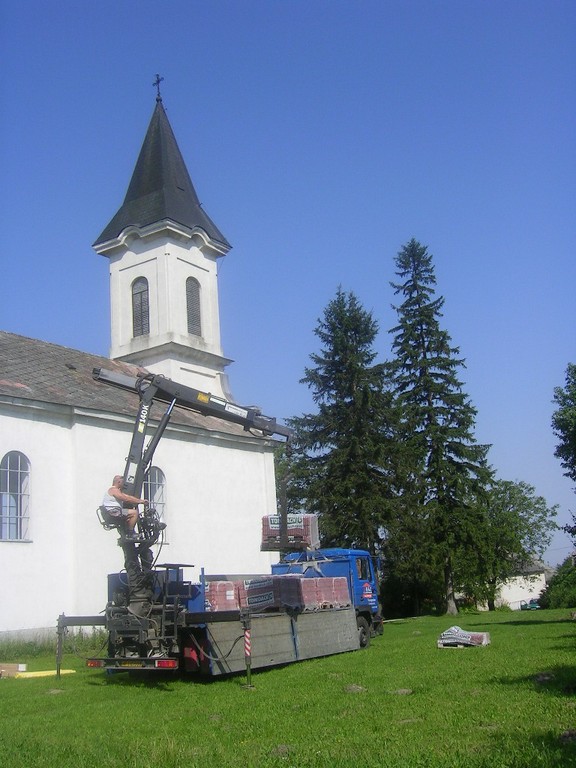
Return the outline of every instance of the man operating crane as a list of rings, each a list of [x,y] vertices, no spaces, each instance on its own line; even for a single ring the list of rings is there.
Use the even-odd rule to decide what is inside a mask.
[[[135,530],[136,524],[138,520],[138,512],[137,505],[142,504],[148,504],[147,500],[130,495],[123,492],[124,479],[122,475],[115,475],[111,486],[104,495],[102,505],[111,519],[124,522],[124,534],[123,539],[126,541],[138,541],[140,537]],[[127,508],[126,505],[132,505]]]

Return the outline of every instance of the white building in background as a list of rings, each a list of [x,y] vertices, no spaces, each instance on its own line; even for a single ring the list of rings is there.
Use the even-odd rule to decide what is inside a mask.
[[[123,204],[94,245],[95,250],[110,260],[111,338],[110,359],[0,331],[0,634],[17,630],[32,632],[55,627],[58,615],[97,614],[107,602],[107,574],[122,569],[123,557],[115,532],[105,532],[94,513],[114,475],[123,472],[138,403],[136,395],[93,381],[92,368],[109,368],[134,375],[136,367],[164,374],[175,381],[231,399],[225,370],[230,362],[221,350],[216,265],[231,246],[200,205],[159,97]],[[167,542],[159,562],[194,564],[212,573],[268,572],[272,555],[259,552],[262,516],[276,511],[273,441],[247,433],[239,426],[189,412],[175,413],[156,451],[146,491],[167,522]],[[194,569],[185,574],[194,579]]]
[[[551,568],[543,563],[536,561],[530,566],[525,568],[523,572],[510,578],[499,587],[496,602],[496,606],[506,606],[514,610],[520,610],[523,604],[527,604],[532,600],[537,600],[555,573],[555,569]]]
[[[513,610],[520,610],[523,604],[527,604],[531,600],[537,600],[546,587],[546,577],[543,569],[540,573],[535,573],[531,576],[519,576],[513,577],[503,584],[499,590],[499,597],[497,601],[497,605],[502,606],[507,606]]]

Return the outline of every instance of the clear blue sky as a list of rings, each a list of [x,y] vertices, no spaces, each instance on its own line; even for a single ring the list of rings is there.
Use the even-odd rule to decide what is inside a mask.
[[[576,4],[571,0],[396,0],[168,0],[162,3],[145,0],[3,0],[0,5],[3,99],[0,121],[3,195],[0,247],[3,274],[0,328],[98,354],[109,354],[108,262],[90,247],[121,203],[154,106],[153,76],[160,72],[165,107],[203,205],[233,245],[219,272],[223,352],[236,361],[229,370],[235,399],[283,419],[313,409],[309,392],[299,381],[317,344],[313,328],[339,286],[354,292],[380,323],[377,350],[381,360],[389,356],[395,254],[412,236],[428,246],[435,259],[439,294],[446,298],[443,323],[466,360],[465,389],[478,411],[477,440],[494,445],[489,458],[502,479],[528,481],[551,504],[559,504],[561,524],[576,510],[576,497],[555,456],[551,423],[553,387],[563,385],[567,363],[576,361],[576,143]],[[558,534],[547,559],[555,564],[571,551],[568,537]]]

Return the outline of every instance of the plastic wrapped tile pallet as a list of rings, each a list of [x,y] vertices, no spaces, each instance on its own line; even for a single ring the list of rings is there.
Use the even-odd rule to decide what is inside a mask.
[[[453,626],[442,633],[438,639],[437,644],[438,648],[457,648],[483,646],[490,644],[490,634],[486,632],[469,632],[457,626]]]
[[[255,610],[261,610],[280,607],[280,601],[279,588],[273,576],[262,576],[256,578],[248,579],[236,582],[236,598],[239,607]]]
[[[304,514],[287,514],[287,532],[288,542],[292,545],[304,549],[316,549],[320,545],[317,515]],[[262,518],[262,542],[261,547],[262,551],[271,550],[275,551],[279,548],[280,540],[280,515],[270,515]]]
[[[343,577],[305,577],[295,574],[273,577],[278,579],[279,595],[282,605],[306,611],[313,611],[328,608],[339,608],[351,606],[351,602],[347,579]]]
[[[233,581],[209,581],[206,586],[205,611],[212,611],[236,610],[238,607],[235,585]]]
[[[297,574],[265,575],[244,580],[230,581],[209,581],[206,587],[206,611],[234,610],[240,608],[247,608],[256,612],[289,608],[296,611],[314,611],[330,608],[341,608],[350,606],[351,602],[347,579],[342,577],[307,578]]]
[[[287,607],[296,610],[302,610],[305,604],[305,598],[303,592],[303,579],[298,575],[283,575],[281,576],[273,576],[275,583],[279,602],[282,608]],[[315,590],[311,606],[314,609],[316,602]]]

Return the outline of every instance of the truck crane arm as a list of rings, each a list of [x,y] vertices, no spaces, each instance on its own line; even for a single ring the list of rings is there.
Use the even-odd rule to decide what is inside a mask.
[[[257,408],[241,406],[216,396],[173,381],[161,375],[148,373],[138,376],[131,376],[102,368],[93,368],[93,378],[97,381],[137,394],[141,400],[134,427],[131,445],[124,476],[124,491],[131,495],[140,496],[146,472],[151,464],[154,451],[169,421],[174,406],[241,425],[247,431],[256,430],[267,436],[278,435],[285,437],[288,442],[292,435],[292,429],[277,423],[275,418],[263,415]],[[151,407],[154,400],[168,405],[148,445],[144,450],[144,442],[147,430]]]

